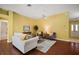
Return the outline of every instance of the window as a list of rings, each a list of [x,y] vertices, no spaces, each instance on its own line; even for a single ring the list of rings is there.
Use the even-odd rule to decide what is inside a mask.
[[[78,31],[78,24],[76,24],[75,27],[75,31]]]
[[[74,31],[74,25],[72,23],[71,27],[71,31]]]
[[[71,27],[71,31],[78,31],[78,24],[72,24]]]

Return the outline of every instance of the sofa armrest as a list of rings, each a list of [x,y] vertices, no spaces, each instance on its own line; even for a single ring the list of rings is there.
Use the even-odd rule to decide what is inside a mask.
[[[25,43],[22,41],[20,37],[16,36],[12,36],[12,43],[14,43],[19,44],[24,46]]]

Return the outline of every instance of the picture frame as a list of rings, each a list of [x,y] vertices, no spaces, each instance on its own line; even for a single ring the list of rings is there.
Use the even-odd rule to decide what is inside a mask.
[[[27,25],[24,25],[23,28],[23,32],[29,32],[30,31],[30,27],[27,23]]]

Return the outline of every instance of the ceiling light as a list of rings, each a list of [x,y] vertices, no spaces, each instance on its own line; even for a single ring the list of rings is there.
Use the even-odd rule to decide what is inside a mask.
[[[33,6],[31,4],[27,4],[27,6]]]
[[[47,19],[46,15],[43,14],[42,17],[45,19]]]

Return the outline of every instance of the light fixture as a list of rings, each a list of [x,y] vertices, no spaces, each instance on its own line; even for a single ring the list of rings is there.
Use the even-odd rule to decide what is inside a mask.
[[[47,19],[47,18],[43,13],[42,18]]]
[[[29,7],[33,5],[29,4],[27,4],[28,7],[29,5]]]

